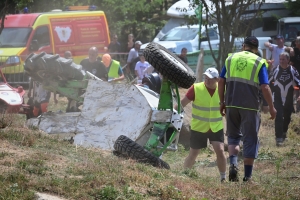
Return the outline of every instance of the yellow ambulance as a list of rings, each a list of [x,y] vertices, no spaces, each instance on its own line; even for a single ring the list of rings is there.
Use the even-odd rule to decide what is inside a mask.
[[[109,32],[106,17],[103,11],[92,11],[88,10],[72,11],[56,11],[41,13],[33,13],[6,15],[4,23],[4,28],[0,36],[0,66],[8,82],[12,84],[24,84],[28,83],[28,77],[25,76],[23,65],[24,61],[29,54],[33,53],[45,52],[49,54],[58,54],[63,57],[65,51],[71,51],[75,63],[79,64],[81,60],[88,56],[88,49],[93,46],[96,46],[101,53],[110,42]]]

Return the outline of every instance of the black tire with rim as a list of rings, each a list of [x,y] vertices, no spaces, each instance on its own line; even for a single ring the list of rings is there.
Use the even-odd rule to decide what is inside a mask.
[[[119,152],[119,153],[129,157],[139,162],[151,164],[152,166],[161,168],[170,169],[170,166],[165,162],[148,151],[138,144],[127,137],[123,135],[120,135],[114,144],[114,149]]]
[[[145,58],[153,67],[165,77],[169,79],[172,82],[183,88],[188,88],[193,85],[196,79],[192,70],[179,58],[173,53],[168,50],[162,46],[156,43],[149,43],[146,48],[145,48],[143,53],[145,57]]]

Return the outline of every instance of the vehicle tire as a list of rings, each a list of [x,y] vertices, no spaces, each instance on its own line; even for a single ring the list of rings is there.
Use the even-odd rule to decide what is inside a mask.
[[[152,166],[161,168],[170,169],[170,166],[165,162],[159,158],[155,156],[150,152],[145,149],[141,146],[127,137],[123,135],[120,135],[114,144],[114,149],[121,154],[122,154],[131,158],[132,159],[136,160],[139,162],[151,164]]]
[[[162,46],[156,43],[152,43],[154,42],[148,44],[146,48],[144,50],[144,55],[146,60],[159,72],[165,77],[169,79],[172,82],[183,88],[188,88],[192,85],[193,85],[196,79],[197,78],[193,75],[193,71],[179,58],[173,53],[168,50]]]

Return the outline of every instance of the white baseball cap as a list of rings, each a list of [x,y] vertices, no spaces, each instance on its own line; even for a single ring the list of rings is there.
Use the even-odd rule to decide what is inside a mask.
[[[142,45],[142,42],[140,41],[136,41],[135,44]]]
[[[210,78],[218,78],[219,76],[218,70],[216,68],[210,67],[212,68],[208,68],[204,73],[204,75],[208,76]]]

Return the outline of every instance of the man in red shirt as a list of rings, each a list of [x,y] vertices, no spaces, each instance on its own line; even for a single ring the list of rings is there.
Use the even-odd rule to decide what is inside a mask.
[[[200,150],[207,147],[207,140],[208,138],[213,147],[217,157],[217,164],[220,174],[221,182],[225,181],[226,173],[226,158],[224,152],[224,142],[223,121],[222,116],[219,111],[219,96],[217,87],[218,87],[219,74],[216,68],[208,68],[204,74],[205,78],[204,82],[199,83],[195,83],[188,91],[185,97],[181,101],[182,106],[184,107],[193,100],[192,118],[191,125],[190,152],[184,163],[184,168],[190,168],[194,165],[196,157],[199,155]]]

